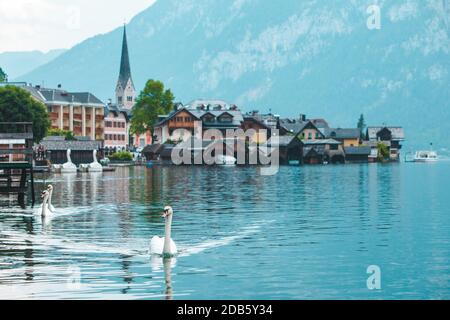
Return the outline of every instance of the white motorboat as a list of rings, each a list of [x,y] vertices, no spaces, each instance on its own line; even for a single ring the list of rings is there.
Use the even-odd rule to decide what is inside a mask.
[[[415,154],[414,158],[414,162],[434,162],[438,161],[438,156],[437,152],[433,151],[417,151]]]

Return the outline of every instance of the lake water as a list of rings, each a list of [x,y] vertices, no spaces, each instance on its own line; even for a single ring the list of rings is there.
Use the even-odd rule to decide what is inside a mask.
[[[14,201],[0,197],[0,298],[53,299],[69,298],[74,299],[450,299],[450,161],[435,164],[415,164],[282,167],[276,176],[260,176],[256,168],[206,167],[119,168],[115,173],[66,175],[51,175],[38,181],[38,189],[42,190],[46,182],[55,186],[53,201],[59,215],[48,222],[33,216],[33,210],[21,210]],[[179,257],[169,260],[149,256],[148,249],[151,236],[164,233],[164,222],[160,215],[165,204],[174,207],[173,236],[180,250]],[[371,264],[381,268],[381,290],[368,290],[367,285],[367,269]]]

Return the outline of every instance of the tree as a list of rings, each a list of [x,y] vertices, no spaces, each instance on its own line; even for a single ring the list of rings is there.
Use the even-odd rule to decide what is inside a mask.
[[[132,134],[142,134],[148,131],[153,132],[154,126],[158,119],[159,115],[168,113],[173,109],[174,103],[174,96],[170,90],[165,90],[162,82],[154,80],[148,80],[144,88],[141,92],[132,110],[131,127],[130,129]]]
[[[358,122],[357,127],[360,131],[360,135],[361,139],[364,139],[365,134],[364,131],[366,127],[365,119],[363,114],[361,114],[359,119]]]
[[[66,141],[67,140],[69,141],[71,140],[75,140],[75,138],[72,131],[67,130],[55,129],[51,129],[49,130],[48,131],[47,136],[64,136]]]
[[[0,83],[5,82],[9,81],[8,80],[8,77],[6,73],[5,73],[1,67],[0,68]]]
[[[7,86],[3,87],[0,87],[0,122],[33,122],[33,130],[35,142],[40,142],[47,132],[51,124],[44,104],[33,98],[29,92],[21,88],[12,86]]]
[[[385,144],[380,142],[380,143],[377,144],[378,154],[378,159],[380,162],[384,162],[384,161],[389,159],[390,155],[388,147]]]

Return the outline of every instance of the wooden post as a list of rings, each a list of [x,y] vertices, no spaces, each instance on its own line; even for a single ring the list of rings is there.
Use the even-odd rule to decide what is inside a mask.
[[[34,207],[35,201],[35,196],[34,179],[34,175],[33,166],[31,166],[30,171],[31,187],[31,191],[32,195],[31,193],[32,201],[32,207]]]

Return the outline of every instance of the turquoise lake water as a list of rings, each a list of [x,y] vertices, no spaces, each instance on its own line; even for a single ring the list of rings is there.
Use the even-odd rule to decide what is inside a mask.
[[[450,162],[445,161],[435,164],[415,164],[282,167],[276,176],[260,176],[256,168],[197,167],[121,168],[112,173],[65,175],[51,175],[45,178],[45,182],[55,186],[53,201],[59,215],[49,221],[43,221],[30,210],[23,210],[15,206],[14,199],[0,198],[0,298],[53,299],[359,299],[450,299]],[[164,205],[172,205],[175,211],[172,236],[180,250],[179,256],[170,260],[149,256],[148,249],[151,237],[164,233],[164,222],[160,215]],[[381,270],[381,290],[369,290],[366,283],[369,276],[366,272],[369,265],[378,265]],[[40,177],[38,190],[44,189],[44,182]]]

